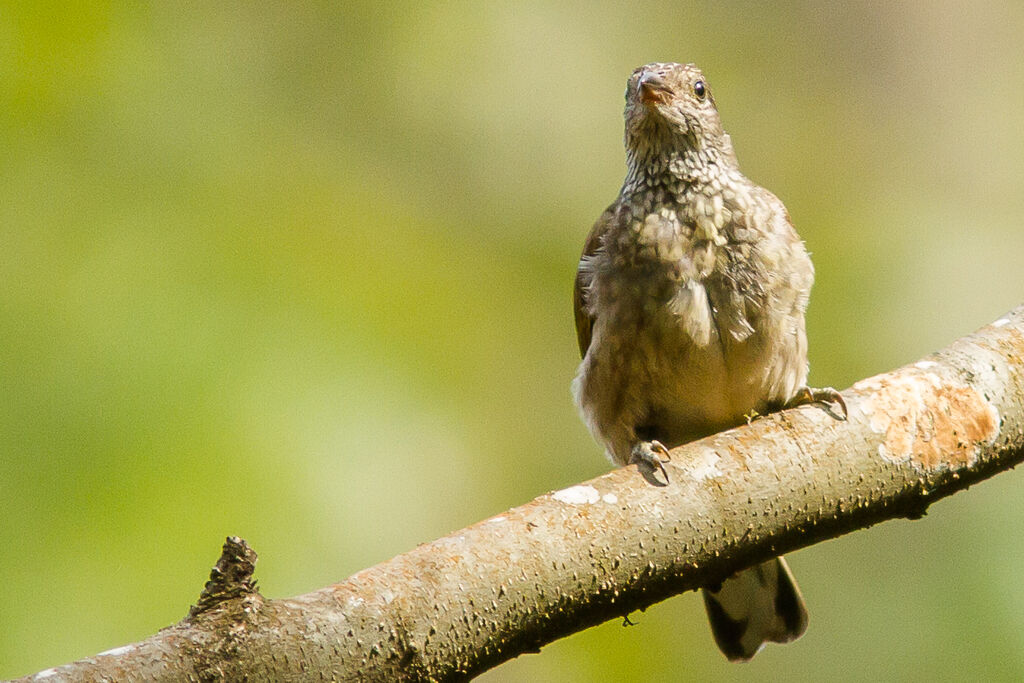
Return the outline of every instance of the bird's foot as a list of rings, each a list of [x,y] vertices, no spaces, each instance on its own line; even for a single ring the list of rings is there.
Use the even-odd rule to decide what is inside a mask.
[[[665,483],[669,482],[669,477],[663,463],[670,461],[670,454],[668,449],[660,442],[656,440],[638,442],[632,449],[629,464],[638,464],[645,473],[653,475],[655,471],[660,471],[665,479]]]
[[[812,404],[826,404],[829,413],[835,417],[844,421],[848,419],[848,410],[844,399],[840,393],[832,387],[814,388],[803,386],[797,393],[784,407],[789,408]],[[841,415],[832,410],[832,405],[838,405],[842,410]]]

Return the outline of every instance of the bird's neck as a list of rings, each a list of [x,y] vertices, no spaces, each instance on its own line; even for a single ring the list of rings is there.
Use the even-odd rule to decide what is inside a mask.
[[[681,145],[667,148],[635,147],[627,149],[627,173],[623,187],[623,194],[658,196],[664,200],[679,199],[696,186],[714,183],[736,169],[735,159],[713,147]]]

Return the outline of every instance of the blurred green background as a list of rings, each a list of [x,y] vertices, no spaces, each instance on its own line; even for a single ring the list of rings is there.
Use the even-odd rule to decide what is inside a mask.
[[[181,618],[196,598],[227,534],[241,534],[261,555],[257,576],[268,597],[301,594],[552,489],[595,476],[610,467],[574,413],[568,387],[578,362],[569,298],[578,252],[592,221],[614,199],[622,179],[621,114],[624,81],[634,66],[651,61],[695,61],[704,67],[746,173],[782,197],[816,261],[818,275],[808,319],[813,383],[840,386],[918,358],[1024,302],[1024,99],[1024,4],[705,4],[642,1],[627,3],[261,3],[255,4],[15,3],[0,10],[0,675],[26,674],[145,637]],[[488,672],[485,681],[1021,679],[1024,675],[1024,478],[1012,472],[936,506],[921,522],[891,523],[790,555],[811,610],[811,630],[794,646],[768,648],[749,666],[728,665],[711,642],[699,598],[688,593],[635,616],[635,629],[609,622]]]

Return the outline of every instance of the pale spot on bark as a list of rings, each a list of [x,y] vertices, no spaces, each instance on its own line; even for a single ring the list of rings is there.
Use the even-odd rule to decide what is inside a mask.
[[[552,497],[561,502],[574,505],[589,504],[595,503],[600,499],[600,495],[594,487],[586,485],[577,485],[553,493]]]
[[[700,451],[699,455],[691,460],[687,463],[687,469],[690,476],[697,481],[702,481],[711,478],[721,476],[722,472],[717,466],[721,458],[715,451],[709,448],[705,448]]]
[[[972,387],[947,381],[934,373],[904,369],[883,379],[878,377],[869,378],[854,384],[855,389],[872,393],[858,405],[862,413],[869,418],[871,430],[885,437],[878,449],[881,456],[891,462],[908,462],[925,469],[960,468],[976,462],[981,444],[991,444],[998,435],[1000,419],[997,410]]]

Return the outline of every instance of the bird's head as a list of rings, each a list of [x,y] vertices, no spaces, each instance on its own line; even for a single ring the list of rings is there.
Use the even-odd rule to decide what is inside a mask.
[[[731,155],[731,144],[723,129],[713,96],[705,78],[699,68],[692,64],[652,63],[637,68],[629,78],[625,95],[625,139],[627,150],[640,157],[658,156],[669,150],[711,153],[718,151]]]

